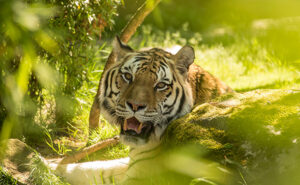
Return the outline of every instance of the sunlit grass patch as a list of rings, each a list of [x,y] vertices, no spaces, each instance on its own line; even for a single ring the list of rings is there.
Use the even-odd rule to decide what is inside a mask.
[[[88,143],[86,144],[90,145],[95,144],[99,142],[108,138],[111,138],[119,134],[119,127],[115,125],[112,125],[105,120],[102,117],[100,118],[101,122],[100,127],[94,130],[92,130],[89,136]],[[116,144],[118,145],[108,147],[99,151],[96,152],[88,156],[85,160],[93,161],[94,160],[102,160],[115,159],[124,157],[128,156],[129,151],[129,147],[122,144]]]
[[[129,147],[120,143],[114,146],[110,146],[98,151],[91,154],[87,156],[83,159],[80,161],[90,161],[105,160],[109,160],[123,158],[128,156],[129,152]]]
[[[29,176],[29,180],[32,184],[51,185],[68,185],[70,184],[66,182],[60,177],[55,175],[44,163],[38,155],[36,155],[32,160],[30,178]]]
[[[119,129],[116,125],[112,125],[102,118],[100,118],[101,122],[99,127],[91,132],[89,136],[88,146],[89,145],[94,144],[102,140],[113,137],[114,136],[119,134]]]
[[[184,24],[181,30],[174,30],[170,29],[164,32],[148,26],[143,26],[140,30],[142,37],[138,36],[132,41],[133,45],[138,47],[137,49],[145,47],[146,48],[156,47],[165,48],[170,48],[175,45],[180,46],[187,44],[191,45],[195,48],[196,56],[195,63],[199,65],[228,84],[236,91],[247,91],[255,89],[278,88],[299,88],[300,84],[299,79],[300,69],[297,65],[295,58],[286,58],[282,57],[282,51],[277,49],[275,45],[280,43],[271,41],[275,39],[277,34],[269,35],[276,27],[278,36],[280,35],[279,29],[281,24],[287,25],[281,20],[272,20],[277,23],[275,28],[270,26],[259,32],[256,29],[244,27],[239,29],[234,29],[230,27],[217,27],[213,29],[209,29],[202,33],[193,32],[189,31],[188,24]],[[294,55],[295,45],[288,46],[288,41],[285,42],[286,51],[287,50]],[[287,35],[289,29],[286,26],[283,32]],[[296,40],[300,35],[292,32]],[[295,25],[299,25],[299,23],[296,21]]]
[[[275,57],[268,53],[266,49],[258,45],[254,52],[250,45],[247,45],[243,42],[239,42],[229,47],[225,47],[220,45],[208,47],[203,46],[196,49],[196,63],[228,84],[234,89],[238,91],[245,91],[262,88],[294,88],[299,87],[299,72],[294,66],[289,66]]]

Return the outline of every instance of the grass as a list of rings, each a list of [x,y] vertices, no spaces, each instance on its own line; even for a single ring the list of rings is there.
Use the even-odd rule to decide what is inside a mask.
[[[57,176],[43,163],[38,155],[36,155],[32,160],[31,170],[31,174],[30,175],[29,180],[32,184],[45,185],[69,185],[69,183],[65,182],[62,178]]]
[[[288,53],[284,57],[282,50],[278,49],[273,41],[277,34],[285,33],[290,29],[284,20],[271,20],[272,24],[269,24],[270,20],[257,20],[251,25],[247,27],[238,29],[227,27],[218,27],[209,29],[201,33],[197,33],[189,31],[189,24],[184,24],[181,30],[176,30],[162,31],[147,25],[142,26],[137,32],[129,44],[136,49],[154,47],[169,48],[175,45],[182,45],[188,44],[194,47],[196,56],[195,63],[199,65],[228,84],[235,90],[239,92],[249,91],[255,89],[300,89],[300,73],[298,65],[298,58]],[[68,134],[80,141],[85,141],[89,145],[118,134],[118,128],[107,123],[105,120],[101,119],[101,127],[88,135],[88,125],[87,120],[94,96],[97,90],[100,77],[107,57],[111,49],[110,40],[100,45],[94,59],[87,65],[88,77],[89,81],[84,82],[83,86],[76,93],[76,99],[79,107],[77,115],[73,120],[75,126],[70,127]],[[91,159],[110,159],[127,156],[128,152],[128,148],[122,145],[118,145],[88,157]],[[288,45],[291,54],[298,49]],[[263,28],[255,26],[260,21],[260,24],[267,24]],[[293,33],[295,38],[300,38],[300,32]],[[299,21],[295,18],[294,25],[300,25]],[[283,29],[278,31],[280,24],[284,25]]]
[[[287,24],[285,20],[281,20],[262,20],[261,22],[267,24],[263,29],[257,28],[252,25],[248,28],[243,28],[239,30],[235,30],[232,28],[225,27],[217,28],[201,33],[190,32],[188,24],[184,24],[181,30],[177,30],[164,32],[155,29],[150,26],[143,26],[129,44],[136,49],[155,47],[167,48],[176,45],[183,45],[188,44],[194,46],[196,56],[195,63],[199,65],[231,86],[235,90],[239,92],[244,92],[256,89],[300,89],[300,71],[299,60],[300,56],[294,54],[298,48],[288,44],[291,40],[287,33],[292,30],[294,25],[300,26],[300,21],[296,18],[292,25]],[[280,43],[274,42],[275,38],[280,36],[286,38],[285,43]],[[300,32],[293,32],[294,39],[300,38]],[[278,48],[279,43],[289,49],[289,52],[284,51],[287,49]],[[272,24],[268,24],[268,21],[272,21]],[[279,30],[280,26],[282,26],[282,30]],[[96,137],[101,137],[101,133]],[[117,152],[122,152],[122,149]],[[94,135],[89,138],[92,139]],[[105,132],[109,132],[107,129]]]
[[[122,144],[118,144],[115,146],[108,147],[103,150],[98,151],[88,156],[84,159],[83,158],[84,161],[103,160],[107,160],[120,158],[127,157],[129,152],[129,147]],[[114,136],[119,134],[119,129],[116,125],[112,125],[110,124],[105,120],[101,117],[101,126],[98,128],[92,131],[89,136],[88,143],[86,144],[90,145],[94,144],[105,139],[110,138]]]
[[[247,91],[255,89],[270,88],[295,88],[294,83],[299,82],[299,72],[293,66],[289,66],[285,64],[277,58],[269,53],[266,49],[259,45],[257,45],[255,51],[251,51],[253,43],[247,43],[244,42],[240,43],[235,43],[231,46],[227,47],[220,45],[212,47],[203,46],[196,51],[196,63],[209,71],[216,76],[217,76],[237,91]]]
[[[189,31],[188,24],[184,24],[182,30],[172,30],[165,32],[156,29],[146,25],[141,27],[133,38],[129,43],[133,48],[138,49],[152,47],[168,48],[177,45],[181,45],[189,44],[194,47],[196,56],[195,63],[201,66],[208,71],[221,79],[228,84],[234,89],[239,92],[249,91],[255,89],[286,89],[290,88],[295,89],[300,89],[300,72],[297,65],[289,65],[296,63],[294,60],[288,60],[281,56],[279,50],[277,54],[275,49],[266,45],[266,39],[270,39],[268,34],[262,38],[263,32],[267,33],[275,27],[269,27],[257,34],[257,29],[253,29],[244,33],[240,30],[235,31],[229,28],[217,28],[213,30],[209,30],[201,34]],[[99,71],[104,67],[100,65],[90,69],[90,76],[93,80],[92,83],[87,83],[83,86],[78,94],[82,102],[87,102],[83,104],[84,119],[77,119],[82,123],[86,122],[88,113],[97,87],[99,77]],[[92,132],[89,137],[88,142],[90,144],[118,134],[118,130],[115,126],[110,126],[106,121],[102,120],[102,127]],[[100,152],[89,159],[103,158],[111,159],[126,156],[129,148],[119,145]],[[104,54],[108,55],[110,47],[107,43]],[[280,20],[279,23],[283,24],[284,21]],[[300,31],[297,36],[300,37]],[[291,51],[296,48],[290,48]],[[104,56],[101,61],[105,60]]]
[[[200,33],[190,32],[188,24],[184,24],[181,30],[176,30],[162,31],[147,25],[142,26],[137,32],[129,44],[136,49],[152,47],[168,48],[177,45],[181,46],[188,44],[194,47],[196,56],[195,63],[199,65],[228,84],[235,90],[239,92],[249,91],[255,89],[300,89],[300,71],[298,51],[299,47],[291,42],[300,38],[300,32],[289,32],[289,27],[284,20],[272,20],[272,24],[266,24],[269,22],[263,19],[262,24],[268,25],[262,28],[258,28],[252,25],[239,29],[228,27],[221,27],[211,28]],[[76,92],[75,97],[78,107],[78,111],[70,124],[68,131],[69,140],[73,141],[73,143],[86,143],[90,145],[107,138],[117,135],[119,131],[117,127],[111,125],[101,118],[101,127],[89,133],[88,124],[88,118],[90,109],[97,90],[99,81],[106,59],[110,52],[111,48],[109,43],[112,40],[108,38],[109,42],[98,43],[99,47],[96,51],[95,57],[86,64],[89,81],[85,81],[80,89]],[[44,140],[47,150],[41,153],[56,153],[60,155],[65,155],[81,148],[85,145],[73,146],[65,142],[65,138],[55,134],[55,130],[51,128],[51,122],[47,116],[39,116],[39,124],[44,126],[48,141],[48,146]],[[129,148],[120,144],[98,152],[87,157],[84,161],[93,160],[104,160],[124,157],[128,155]],[[51,96],[47,98],[50,100],[43,105],[42,115],[50,115],[52,108]],[[45,174],[49,172],[34,171],[33,176],[40,173]],[[46,175],[41,177],[40,182],[47,178],[53,177]],[[300,26],[300,21],[295,20],[294,25]],[[279,36],[284,37],[278,41]],[[288,33],[292,33],[292,39]],[[279,25],[283,25],[281,30]],[[7,177],[8,182],[11,178]]]

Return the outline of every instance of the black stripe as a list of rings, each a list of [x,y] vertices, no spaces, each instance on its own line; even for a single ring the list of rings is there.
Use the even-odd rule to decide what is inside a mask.
[[[117,80],[115,80],[115,84],[118,89],[120,89],[120,87]]]
[[[136,69],[136,71],[139,71],[141,68],[141,66],[138,66]]]
[[[172,87],[172,89],[166,96],[164,100],[164,103],[171,95],[173,90],[173,80],[169,86],[171,89]]]
[[[185,94],[183,91],[182,96],[182,98],[181,96],[179,107],[175,115],[177,115],[181,112],[183,105],[185,102]]]
[[[108,86],[108,81],[111,71],[112,70],[108,71],[107,75],[104,77],[106,77],[105,80],[105,86],[104,89],[105,87],[105,92],[104,96],[108,95],[107,94]]]
[[[122,117],[116,116],[117,123],[119,124],[124,123],[124,118]]]
[[[125,58],[121,61],[124,63],[129,60],[129,59],[131,56],[132,55],[129,55],[125,56]]]
[[[141,64],[141,68],[145,67],[145,66],[149,65],[149,62],[145,62]]]
[[[164,67],[160,67],[160,69],[162,69],[165,74],[166,74],[165,68]],[[165,75],[165,76],[166,76],[166,75]]]
[[[146,52],[138,53],[137,56],[139,57],[143,57],[147,56],[147,52],[145,51]]]
[[[165,67],[160,67],[162,68],[164,73],[162,79],[167,79],[166,76],[166,72],[164,68]]]
[[[114,92],[112,90],[108,96],[110,98],[112,98],[112,94],[113,95],[117,96],[119,93],[120,92]]]
[[[136,61],[135,59],[134,63],[141,60],[147,60],[147,58],[142,56],[137,56],[135,57]]]
[[[106,99],[102,102],[103,109],[104,107],[109,113],[111,115],[115,114],[115,110],[111,107]]]
[[[116,71],[114,70],[111,75],[110,80],[110,86],[112,92],[112,84],[114,83],[112,83],[114,75]]]
[[[173,80],[176,82],[177,81],[173,73]]]
[[[153,118],[152,117],[154,116],[149,115],[151,116],[147,115],[143,115],[143,117]]]
[[[170,105],[164,105],[163,108],[170,108],[174,106],[177,100],[179,92],[179,88],[177,86],[176,91],[176,93],[174,102]],[[165,114],[165,113],[164,112],[164,114]]]
[[[156,77],[156,79],[160,78],[158,77],[158,73],[156,71],[150,70]],[[154,89],[157,90],[156,86]]]
[[[173,116],[167,118],[168,120],[169,123],[173,118],[177,117],[177,115],[181,112],[183,105],[185,102],[185,95],[183,87],[181,85],[182,93],[182,97],[181,97],[179,106],[176,112]]]
[[[163,63],[165,62],[160,61],[159,63],[163,66],[168,67],[167,64]],[[162,59],[165,61],[165,59],[163,57]]]
[[[170,91],[166,96],[166,100],[172,93],[172,91]]]
[[[112,88],[113,81],[112,83],[114,75],[116,71],[117,70],[114,70],[111,75],[110,78],[110,88],[111,90],[108,96],[110,99],[112,96],[112,94],[117,95],[120,93],[118,92],[114,92]]]
[[[165,58],[169,58],[165,56],[163,57],[162,58],[163,62],[166,63],[167,63],[167,60],[166,62]],[[166,65],[167,65],[168,64],[166,64]]]
[[[126,108],[124,105],[120,104],[118,106],[122,108]]]
[[[166,112],[162,114],[165,115],[170,114],[173,110],[175,108],[171,108]]]

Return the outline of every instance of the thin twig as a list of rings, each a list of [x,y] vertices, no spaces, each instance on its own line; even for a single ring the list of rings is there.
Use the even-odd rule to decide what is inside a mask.
[[[108,146],[111,146],[117,144],[119,141],[119,136],[115,136],[115,137],[107,139],[95,144],[85,148],[83,150],[79,151],[72,155],[64,157],[60,162],[60,164],[64,164],[73,163],[78,161],[90,154],[95,152]]]

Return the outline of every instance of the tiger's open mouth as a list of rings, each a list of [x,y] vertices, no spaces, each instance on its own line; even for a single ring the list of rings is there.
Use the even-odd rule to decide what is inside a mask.
[[[139,121],[139,120],[134,117],[132,117],[128,119],[123,120],[125,121],[124,122],[121,127],[121,133],[122,135],[139,137],[145,139],[147,139],[150,135],[153,129],[153,124],[149,122],[143,123]]]

